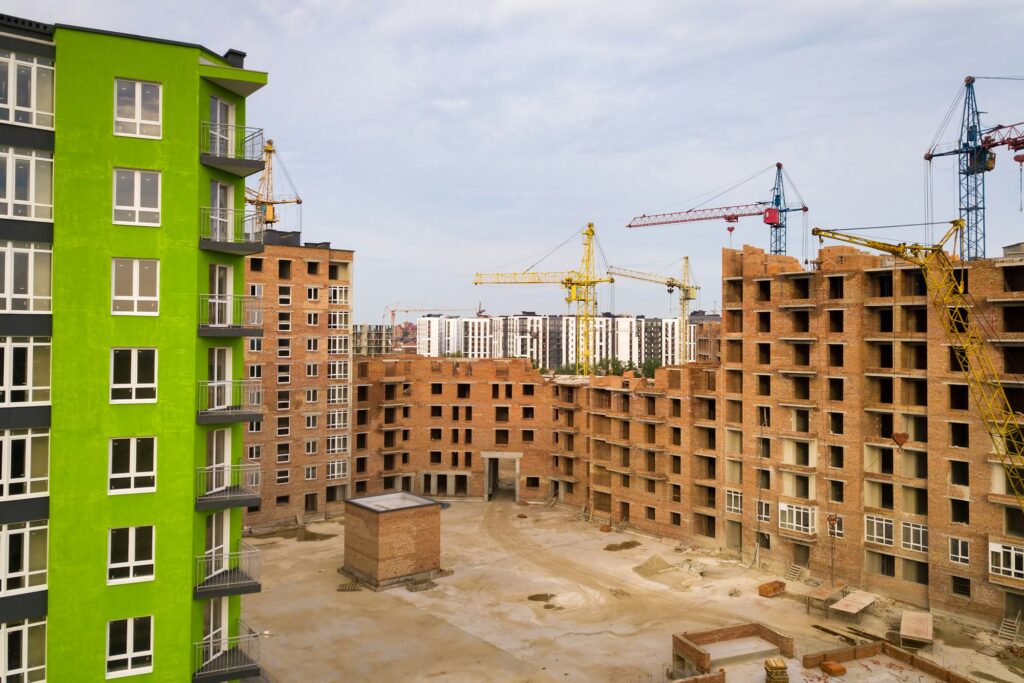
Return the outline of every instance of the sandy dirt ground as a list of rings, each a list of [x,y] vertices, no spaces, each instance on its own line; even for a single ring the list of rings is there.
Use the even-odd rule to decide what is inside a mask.
[[[817,670],[804,670],[798,663],[802,654],[836,648],[839,639],[814,628],[815,623],[840,631],[848,624],[814,612],[807,616],[802,601],[784,596],[768,599],[757,596],[757,585],[776,577],[706,553],[675,550],[674,544],[631,533],[603,533],[593,524],[575,520],[571,509],[516,505],[510,501],[457,502],[442,513],[442,561],[455,574],[436,580],[437,588],[414,593],[406,590],[339,592],[336,587],[349,580],[336,572],[343,562],[343,524],[322,522],[300,531],[250,539],[263,552],[262,593],[243,598],[243,619],[266,637],[261,640],[261,665],[268,683],[319,681],[578,682],[663,683],[671,663],[671,634],[755,620],[795,637],[797,658],[789,663],[792,682],[830,681],[896,681],[924,683],[933,679],[883,656],[850,664],[846,677],[827,679]],[[990,683],[1020,681],[1000,660],[977,651],[999,648],[988,632],[936,619],[937,640],[929,656],[940,664]],[[902,606],[880,600],[857,627],[880,635],[897,626]],[[763,681],[761,658],[725,666],[729,681]],[[703,571],[703,577],[687,569],[690,565]]]

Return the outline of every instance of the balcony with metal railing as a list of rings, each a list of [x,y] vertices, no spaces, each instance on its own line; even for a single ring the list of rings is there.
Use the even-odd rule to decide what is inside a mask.
[[[263,129],[220,123],[202,122],[200,134],[200,160],[203,164],[240,177],[246,177],[264,169],[264,134]]]
[[[219,510],[237,507],[248,507],[260,504],[260,469],[258,464],[225,464],[198,468],[196,479],[196,510]]]
[[[239,422],[250,422],[262,420],[262,384],[260,380],[209,380],[197,382],[197,424],[215,424]]]
[[[259,676],[260,635],[254,631],[243,622],[238,620],[238,635],[215,639],[209,638],[194,644],[193,676],[193,683],[218,683]]]
[[[220,552],[209,552],[195,558],[194,598],[199,599],[256,593],[261,590],[260,580],[261,558],[259,550],[241,541],[237,552],[224,553]]]
[[[245,337],[262,335],[263,314],[260,297],[218,294],[200,294],[198,315],[199,323],[198,333],[200,337]]]
[[[202,207],[200,211],[199,240],[200,249],[235,255],[248,255],[263,252],[263,224],[257,212],[213,207]]]

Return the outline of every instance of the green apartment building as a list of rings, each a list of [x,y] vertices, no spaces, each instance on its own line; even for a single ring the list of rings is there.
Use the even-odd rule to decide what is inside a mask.
[[[258,637],[240,621],[240,595],[259,591],[259,555],[240,540],[242,509],[259,502],[259,472],[241,462],[243,427],[260,419],[261,390],[242,378],[244,337],[261,334],[259,302],[243,295],[244,256],[263,250],[258,218],[244,210],[244,178],[262,170],[263,132],[246,126],[245,98],[267,83],[267,74],[243,69],[244,53],[232,50],[220,55],[198,45],[61,25],[49,25],[0,14],[0,639],[0,679],[6,683],[49,680],[56,683],[126,678],[143,681],[230,681],[258,674]]]

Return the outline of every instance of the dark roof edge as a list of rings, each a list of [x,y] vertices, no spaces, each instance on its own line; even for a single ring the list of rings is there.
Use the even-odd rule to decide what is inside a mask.
[[[0,30],[5,30],[18,35],[43,40],[52,41],[54,29],[53,25],[13,16],[5,14],[0,14]]]
[[[246,53],[234,49],[230,49],[222,55],[200,44],[153,37],[136,34],[57,23],[52,26],[52,29],[63,29],[93,33],[175,46],[193,48],[201,50],[220,59],[237,68],[243,68]]]

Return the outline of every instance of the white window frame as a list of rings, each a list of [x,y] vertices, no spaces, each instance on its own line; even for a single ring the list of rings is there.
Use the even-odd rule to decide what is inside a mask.
[[[348,460],[330,460],[326,462],[326,479],[331,480],[345,479],[348,475]]]
[[[0,258],[3,272],[0,281],[0,312],[16,312],[20,314],[39,313],[50,313],[52,308],[52,245],[44,243],[0,241]],[[48,276],[44,283],[36,283],[37,272],[44,263]],[[16,292],[19,280],[26,289],[24,293]],[[25,262],[24,273],[18,267],[20,260]],[[45,285],[45,292],[36,290],[43,289],[36,284]]]
[[[250,337],[248,347],[249,352],[253,353],[257,353],[262,352],[263,348],[263,337]]]
[[[817,508],[785,503],[779,503],[779,528],[796,532],[810,534],[817,533]]]
[[[46,427],[34,429],[16,429],[0,431],[0,496],[0,500],[15,500],[48,495],[49,447],[49,431]],[[13,454],[15,444],[23,444],[23,462],[15,470]]]
[[[162,83],[150,81],[143,81],[135,79],[115,78],[114,89],[114,136],[133,137],[151,139],[162,139]],[[155,121],[142,118],[142,85],[152,85],[157,87],[158,101],[158,117]],[[118,88],[120,83],[130,84],[134,86],[133,101],[134,117],[119,117],[118,108]],[[143,125],[156,126],[160,131],[155,134],[145,134],[140,132]],[[135,133],[127,132],[118,130],[118,123],[125,125],[135,125]]]
[[[306,297],[307,301],[319,301],[319,286],[306,286]]]
[[[349,327],[349,311],[328,310],[327,327],[329,329],[344,329]]]
[[[949,556],[950,562],[963,565],[970,565],[970,541],[967,539],[952,537],[949,539],[950,543]]]
[[[319,403],[319,390],[314,388],[311,389],[306,389],[305,396],[305,403]]]
[[[122,316],[159,316],[160,288],[160,259],[124,258],[116,257],[111,259],[111,314]],[[156,296],[144,296],[140,294],[140,275],[143,262],[151,262],[156,264]],[[132,294],[125,296],[118,296],[116,292],[117,262],[131,262]],[[150,311],[141,311],[137,309],[141,303],[156,303],[156,310]],[[131,302],[131,310],[115,310],[116,302]]]
[[[346,429],[349,427],[348,410],[332,410],[327,412],[326,428],[329,430]]]
[[[113,527],[108,529],[107,580],[107,585],[113,585],[146,582],[155,580],[155,564],[156,550],[155,525],[141,525],[129,527]],[[128,529],[128,560],[121,562],[113,562],[111,557],[114,531]],[[151,529],[151,545],[152,557],[148,559],[137,557],[136,538],[140,529]],[[129,576],[124,578],[111,578],[110,572],[116,569],[129,571]],[[148,567],[149,573],[136,575],[137,570],[145,571]]]
[[[310,481],[317,479],[317,465],[308,465],[304,467],[304,481]]]
[[[331,454],[348,453],[348,434],[340,434],[338,435],[330,435],[326,437],[326,453]]]
[[[260,364],[247,364],[247,375],[249,379],[262,379],[262,372],[263,366]]]
[[[346,405],[349,403],[350,393],[350,387],[346,384],[341,385],[329,385],[327,388],[327,404],[335,404]]]
[[[148,347],[113,347],[110,353],[110,372],[109,376],[110,392],[110,404],[131,404],[156,403],[158,396],[158,349]],[[115,385],[114,380],[114,357],[116,351],[131,351],[131,380],[129,384]],[[138,359],[140,351],[153,351],[153,373],[154,381],[152,385],[138,383]],[[113,392],[117,389],[127,389],[132,392],[132,398],[113,399]],[[135,394],[141,389],[153,388],[153,398],[135,399]]]
[[[725,492],[725,509],[727,513],[742,514],[742,492],[738,490],[726,489]]]
[[[277,385],[285,385],[290,384],[291,372],[291,364],[277,364]],[[285,371],[281,371],[283,367]]]
[[[248,433],[262,433],[262,420],[256,420],[254,421],[249,421],[247,429]]]
[[[18,522],[0,525],[0,596],[13,595],[47,589],[48,553],[48,519],[27,522]],[[32,538],[41,532],[44,536],[43,567],[33,567]],[[21,565],[13,570],[11,566],[12,558],[11,546],[16,543],[21,546]]]
[[[113,209],[112,222],[116,225],[135,225],[151,227],[160,227],[162,218],[162,173],[156,170],[148,169],[113,168]],[[117,205],[117,176],[119,172],[133,173],[133,205]],[[157,200],[156,207],[145,207],[140,204],[142,179],[143,174],[155,174],[157,182]],[[136,220],[119,220],[115,217],[118,211],[135,211]],[[139,212],[154,212],[158,215],[156,222],[138,220]]]
[[[908,522],[903,521],[901,525],[901,547],[907,550],[911,550],[919,552],[927,552],[928,548],[928,526],[923,524]]]
[[[282,468],[276,470],[275,475],[275,483],[279,485],[285,485],[289,483],[290,479],[290,468]]]
[[[305,417],[305,429],[318,429],[318,422],[319,414],[306,414]]]
[[[0,622],[0,672],[12,680],[43,681],[45,677],[46,620],[44,619]],[[7,651],[14,642],[20,642],[20,667],[13,667],[7,657]],[[39,647],[38,654],[35,649],[30,650],[30,645]],[[37,633],[39,637],[32,635]]]
[[[280,332],[291,332],[292,326],[291,313],[286,311],[278,312],[277,330]]]
[[[292,287],[289,285],[278,285],[278,306],[290,306],[292,303]]]
[[[349,287],[346,285],[333,285],[328,287],[328,303],[331,305],[347,305],[349,302]]]
[[[865,515],[865,542],[869,542],[889,546],[894,546],[894,524],[892,519],[885,517],[873,515]]]
[[[257,298],[262,299],[264,290],[264,285],[260,283],[252,283],[248,285],[248,295]]]
[[[319,312],[306,312],[306,326],[317,327],[319,326]]]
[[[261,451],[262,449],[260,444],[249,444],[246,449],[246,455],[248,460],[261,460]]]
[[[313,378],[318,377],[319,368],[319,364],[314,362],[309,362],[305,364],[305,376],[308,378]]]
[[[277,358],[282,359],[291,358],[291,351],[290,338],[278,338],[277,343]]]
[[[0,185],[0,217],[8,217],[24,220],[45,221],[49,222],[53,220],[54,195],[54,162],[52,152],[41,150],[0,145],[0,163],[6,170],[6,185]],[[27,194],[18,198],[16,179],[19,161],[27,164]],[[44,196],[47,185],[49,189],[49,196]]]
[[[1019,579],[1024,579],[1024,546],[1017,546],[995,542],[989,542],[989,573]]]
[[[54,60],[50,58],[3,50],[0,54],[0,70],[7,71],[8,95],[7,101],[0,101],[0,122],[21,126],[53,130],[54,126],[54,103],[56,92]],[[19,68],[28,69],[30,74],[29,101],[27,105],[17,102],[18,87],[17,80]],[[39,80],[43,72],[48,73],[51,93],[49,108],[44,107],[40,101]]]
[[[108,440],[108,495],[121,495],[156,492],[157,456],[157,436],[140,436],[138,437],[116,437]],[[129,470],[124,473],[114,473],[114,446],[116,441],[129,441]],[[138,448],[140,440],[152,440],[153,457],[152,470],[139,469],[138,458]],[[152,477],[152,485],[137,485],[137,480]],[[128,486],[123,488],[114,488],[114,482],[124,480],[128,481]]]
[[[276,424],[276,433],[277,437],[285,437],[290,436],[290,417],[286,416],[278,416]],[[283,420],[283,426],[281,425]]]
[[[124,619],[107,621],[106,646],[106,678],[111,679],[153,672],[153,648],[155,624],[152,614]],[[110,652],[111,642],[110,634],[112,625],[120,622],[126,622],[126,640],[127,648],[125,653],[114,655]],[[148,620],[150,637],[149,642],[149,648],[138,651],[134,650],[136,623],[141,620]],[[148,658],[149,663],[138,666],[132,666],[133,661],[140,658],[144,659]],[[112,669],[112,665],[116,662],[120,663],[123,659],[125,668]]]
[[[45,355],[47,380],[52,379],[51,366],[51,343],[49,337],[0,337],[0,351],[3,361],[3,373],[0,377],[0,406],[23,405],[48,405],[50,401],[50,385],[37,385],[36,356],[41,353]],[[14,385],[14,355],[20,355],[22,349],[25,354],[26,366],[24,370],[25,384]]]
[[[771,519],[771,502],[759,500],[757,503],[757,521],[762,522],[770,523]]]
[[[319,339],[315,337],[306,337],[306,348],[307,352],[314,352],[318,351],[318,343]]]
[[[335,336],[327,336],[327,351],[328,355],[348,355],[350,350],[349,337],[348,335],[339,335]]]
[[[328,361],[327,378],[330,379],[349,379],[349,362],[346,360],[335,360],[333,361]]]
[[[314,439],[310,440],[306,440],[304,444],[305,454],[308,455],[316,455],[318,451],[318,441]]]

